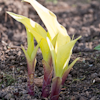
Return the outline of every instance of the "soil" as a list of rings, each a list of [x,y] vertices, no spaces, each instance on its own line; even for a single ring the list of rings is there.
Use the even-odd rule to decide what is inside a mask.
[[[80,57],[80,60],[75,64],[73,68],[69,74],[63,87],[62,88],[60,95],[59,100],[100,100],[100,51],[93,50],[95,49],[93,48],[99,44],[100,44],[100,4],[99,0],[61,0],[56,4],[49,2],[49,3],[43,0],[39,0],[39,2],[48,8],[56,14],[59,22],[60,23],[67,29],[68,33],[72,38],[73,34],[75,39],[76,38],[81,35],[82,37],[76,44],[73,50],[73,54],[71,57],[70,64],[75,58]],[[35,74],[35,96],[30,96],[27,92],[27,65],[26,61],[25,56],[22,51],[20,45],[22,44],[26,49],[27,47],[26,34],[25,27],[20,23],[16,21],[8,15],[7,16],[6,11],[10,11],[19,14],[23,15],[30,18],[34,20],[40,24],[44,27],[44,25],[31,5],[27,3],[22,3],[21,0],[0,0],[0,100],[48,100],[48,98],[41,98],[41,90],[43,78],[43,74],[42,55],[40,49],[39,49],[36,57],[37,59],[36,69]],[[36,41],[35,44],[37,44]]]

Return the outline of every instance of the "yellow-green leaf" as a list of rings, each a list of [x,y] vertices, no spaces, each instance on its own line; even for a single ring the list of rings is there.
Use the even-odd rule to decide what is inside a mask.
[[[28,29],[26,29],[27,31],[27,41],[28,47],[27,52],[30,58],[31,58],[31,55],[34,49],[34,37],[33,36]]]
[[[41,39],[42,38],[46,38],[47,34],[47,33],[39,24],[28,18],[17,14],[11,13],[13,12],[7,12],[8,14],[18,21],[25,25],[25,26],[29,31],[30,29],[30,31],[33,35],[37,41],[38,43]]]
[[[62,76],[62,85],[63,85],[70,71],[78,59],[79,61],[79,58],[76,58],[68,67],[68,65],[64,68]]]
[[[50,51],[48,44],[46,39],[43,38],[41,41],[40,46],[42,52],[43,58],[44,60],[48,62],[49,59],[51,54]]]
[[[72,68],[76,62],[78,59],[79,61],[79,57],[75,59],[70,65],[65,67],[63,70],[63,75],[64,73],[64,72],[68,69]]]
[[[67,34],[65,35],[64,35],[60,33],[59,32],[57,39],[55,47],[55,51],[57,52],[59,47],[60,48],[62,46],[63,46],[69,42],[70,42],[70,38]]]
[[[66,64],[67,66],[68,61],[69,63],[70,55],[71,57],[73,47],[76,42],[80,37],[76,39],[71,41],[65,45],[62,46],[58,48],[57,55],[57,59],[56,63],[57,69],[57,76],[61,77],[63,72],[63,71],[64,67],[63,69],[65,62]],[[67,63],[66,63],[66,62],[67,62]]]
[[[51,52],[53,63],[54,67],[54,71],[56,75],[57,70],[56,65],[56,58],[57,56],[53,46],[48,37],[47,36],[47,41]]]
[[[37,12],[41,19],[45,25],[47,29],[48,30],[52,40],[54,38],[56,34],[60,33],[66,35],[64,34],[68,34],[67,33],[65,29],[62,29],[62,27],[58,22],[55,14],[43,6],[35,0],[22,0],[29,3],[34,7],[34,8]]]
[[[21,47],[26,57],[27,61],[31,62],[31,60],[27,52],[21,44]]]
[[[37,45],[33,51],[31,55],[31,58],[32,60],[35,59],[36,54],[41,42],[41,39],[40,41]]]

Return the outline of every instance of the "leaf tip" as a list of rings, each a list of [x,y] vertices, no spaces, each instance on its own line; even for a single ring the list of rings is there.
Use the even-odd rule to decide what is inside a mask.
[[[21,48],[23,48],[23,45],[21,43]]]
[[[82,36],[80,36],[75,40],[79,40]]]

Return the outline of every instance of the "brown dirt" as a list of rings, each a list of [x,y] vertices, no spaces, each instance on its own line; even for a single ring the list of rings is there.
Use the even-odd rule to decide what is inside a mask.
[[[73,50],[73,54],[71,58],[70,63],[77,57],[80,57],[80,59],[75,65],[68,76],[60,94],[59,100],[100,100],[100,51],[93,50],[95,49],[93,48],[99,44],[100,44],[100,4],[99,0],[65,0],[61,1],[61,0],[56,4],[50,3],[45,3],[45,1],[43,0],[38,1],[40,2],[56,14],[59,22],[67,29],[68,33],[72,38],[73,34],[75,38],[81,35],[82,37],[76,44]],[[26,49],[27,47],[26,36],[25,27],[21,24],[16,21],[6,14],[6,11],[11,11],[28,17],[34,20],[40,24],[44,27],[43,23],[42,22],[35,11],[32,7],[32,6],[26,3],[21,3],[21,1],[19,0],[0,0],[0,100],[47,100],[47,98],[43,99],[41,97],[41,89],[43,74],[43,67],[41,62],[42,58],[41,52],[42,51],[38,50],[37,58],[37,62],[35,75],[36,79],[35,78],[36,83],[35,90],[36,94],[34,97],[27,94],[27,66],[25,57],[20,47],[21,43]],[[37,84],[38,80],[41,83]],[[38,76],[41,79],[37,79]]]

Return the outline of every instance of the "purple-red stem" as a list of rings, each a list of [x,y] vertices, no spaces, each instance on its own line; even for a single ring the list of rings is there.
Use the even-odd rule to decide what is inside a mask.
[[[50,94],[50,89],[52,76],[52,70],[51,72],[48,76],[48,78],[46,78],[44,77],[42,90],[42,96],[44,97],[48,97]]]
[[[70,71],[72,67],[68,69],[64,72],[64,73],[62,77],[62,85],[63,85]]]
[[[42,96],[44,97],[48,97],[50,94],[50,88],[51,84],[52,76],[53,73],[51,72],[53,71],[52,68],[52,60],[51,58],[49,63],[47,63],[50,65],[46,66],[47,64],[43,63],[44,69],[44,77],[42,89]]]
[[[28,80],[27,78],[28,86],[28,94],[32,95],[33,97],[34,95],[34,73],[30,74],[28,74]]]
[[[55,77],[52,82],[51,91],[50,100],[58,100],[61,89],[61,85],[62,81],[60,77]]]
[[[35,58],[33,61],[33,64],[29,64],[28,59],[27,61],[28,73],[27,83],[28,87],[28,94],[32,95],[33,97],[34,95],[34,78],[35,66]]]

